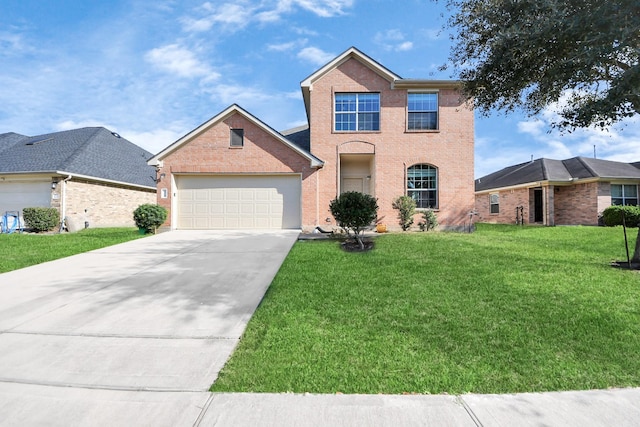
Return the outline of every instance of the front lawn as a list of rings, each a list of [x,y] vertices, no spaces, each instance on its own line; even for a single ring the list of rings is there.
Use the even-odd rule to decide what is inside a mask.
[[[500,393],[640,386],[640,274],[610,267],[610,260],[626,258],[621,228],[480,226],[474,234],[442,233],[391,234],[378,236],[375,249],[369,253],[344,253],[334,241],[300,241],[294,246],[250,323],[236,351],[212,387],[212,391],[259,392],[366,393]],[[635,239],[637,228],[628,232]]]
[[[18,233],[8,234],[0,234],[0,273],[9,271],[60,258],[124,242],[142,237],[135,228],[89,228],[76,233],[46,234],[22,234]]]

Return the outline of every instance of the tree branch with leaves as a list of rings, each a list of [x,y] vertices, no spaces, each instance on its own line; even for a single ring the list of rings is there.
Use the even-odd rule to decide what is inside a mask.
[[[496,109],[508,112],[522,108],[531,115],[536,115],[548,106],[561,102],[560,119],[553,125],[567,131],[596,125],[604,128],[640,112],[640,3],[636,0],[577,0],[571,1],[549,0],[448,0],[447,5],[452,14],[447,24],[455,31],[452,37],[454,44],[450,57],[451,65],[463,83],[463,90],[466,97],[473,100],[475,108],[481,113],[487,114]]]

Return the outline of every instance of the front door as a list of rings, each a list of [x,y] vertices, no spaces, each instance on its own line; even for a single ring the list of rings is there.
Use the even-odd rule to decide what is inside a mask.
[[[341,185],[342,192],[354,191],[364,193],[364,178],[343,178],[342,183],[342,187]]]
[[[534,222],[539,223],[544,222],[543,211],[543,192],[542,188],[535,188],[534,191]]]

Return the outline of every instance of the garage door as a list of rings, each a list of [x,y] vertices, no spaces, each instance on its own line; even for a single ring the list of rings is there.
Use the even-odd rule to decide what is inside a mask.
[[[301,227],[301,183],[299,175],[269,175],[261,176],[252,175],[248,176],[180,176],[176,178],[177,191],[177,229],[269,229],[292,228],[296,229]]]
[[[34,182],[25,181],[19,182],[4,182],[0,183],[0,215],[4,215],[5,211],[21,211],[26,207],[49,207],[51,203],[51,181]]]

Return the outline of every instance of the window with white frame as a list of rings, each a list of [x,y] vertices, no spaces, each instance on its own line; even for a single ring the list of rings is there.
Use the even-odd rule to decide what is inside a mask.
[[[334,107],[335,120],[334,127],[335,131],[380,131],[380,93],[336,93]]]
[[[629,205],[638,206],[638,189],[637,185],[611,184],[611,205]]]
[[[408,95],[408,102],[407,109],[408,113],[407,122],[407,126],[408,130],[438,130],[438,93],[409,93]]]
[[[490,194],[490,213],[493,214],[498,214],[499,212],[499,194],[495,193],[494,194]]]
[[[437,168],[428,164],[419,164],[411,166],[407,170],[407,195],[416,201],[417,208],[434,209],[438,209],[438,177]]]

